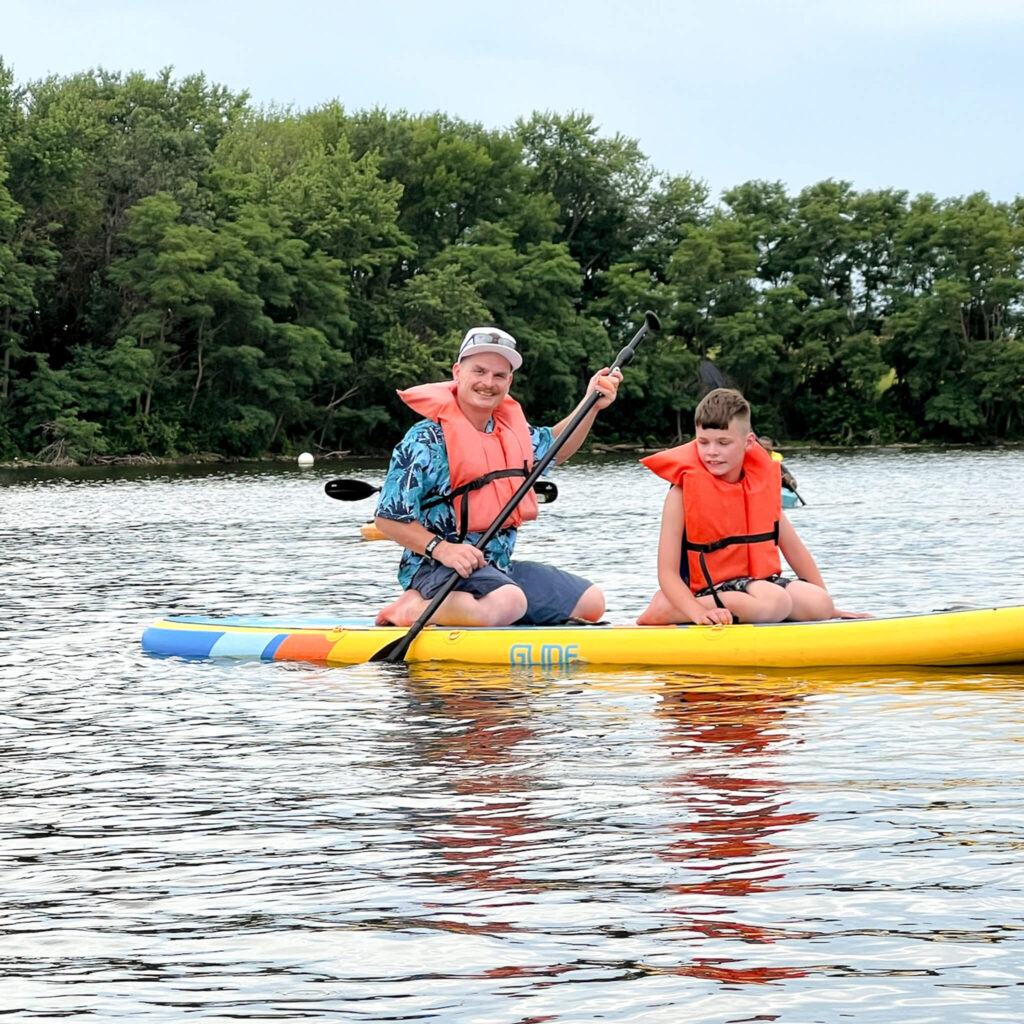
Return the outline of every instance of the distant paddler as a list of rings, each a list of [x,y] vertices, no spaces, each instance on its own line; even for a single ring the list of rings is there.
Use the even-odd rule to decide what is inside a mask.
[[[780,464],[782,487],[789,491],[800,504],[807,504],[797,491],[797,482],[784,464],[782,453],[776,449],[774,440],[769,436],[763,435],[757,437],[758,443],[768,452],[772,459]]]

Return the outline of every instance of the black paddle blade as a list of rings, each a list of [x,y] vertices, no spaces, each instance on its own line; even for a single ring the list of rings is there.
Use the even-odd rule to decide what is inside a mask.
[[[325,493],[332,498],[345,501],[353,501],[365,499],[381,489],[359,480],[337,478],[327,482],[324,487]]]
[[[370,658],[368,664],[380,664],[385,663],[392,665],[403,663],[409,650],[413,645],[413,641],[420,635],[419,630],[415,632],[403,633],[398,639],[386,644]]]
[[[383,647],[368,659],[368,663],[394,663],[402,661],[410,644],[408,632],[401,637]]]
[[[554,482],[545,480],[537,480],[533,485],[533,489],[535,493],[538,504],[546,504],[554,502],[558,495],[558,490]]]
[[[727,387],[728,385],[724,376],[717,366],[711,361],[703,358],[698,365],[698,375],[705,394],[715,389]]]

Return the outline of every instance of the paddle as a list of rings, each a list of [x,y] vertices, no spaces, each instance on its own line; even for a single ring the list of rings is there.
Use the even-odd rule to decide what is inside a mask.
[[[345,501],[353,501],[362,500],[380,491],[380,487],[355,479],[336,478],[328,481],[324,487],[325,493],[332,498]],[[538,480],[532,485],[539,504],[546,504],[554,502],[558,495],[558,490],[554,482],[545,480]]]
[[[798,501],[802,504],[806,506],[806,502],[802,497],[797,490],[795,478],[788,471],[783,464],[780,464],[782,475],[782,486],[794,494]]]
[[[698,366],[698,375],[705,394],[715,389],[729,387],[722,373],[714,363],[707,359],[702,359]]]
[[[332,498],[345,501],[353,501],[362,500],[379,491],[380,487],[372,485],[363,481],[352,479],[337,478],[328,481],[324,487],[325,493]]]
[[[552,446],[535,465],[527,477],[474,546],[483,551],[508,517],[589,413],[601,396],[601,392],[597,388],[586,397],[577,412],[555,440]],[[403,660],[413,641],[460,579],[459,573],[453,569],[450,576],[404,636],[386,645],[369,658],[369,662],[395,662]],[[632,359],[639,344],[648,332],[660,330],[660,321],[652,311],[646,311],[643,325],[618,354],[608,373],[628,364]]]

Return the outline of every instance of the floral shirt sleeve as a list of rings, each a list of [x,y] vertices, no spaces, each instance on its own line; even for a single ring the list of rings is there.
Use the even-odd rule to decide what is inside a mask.
[[[376,508],[376,516],[402,522],[418,521],[432,532],[451,542],[458,540],[458,530],[452,505],[444,501],[425,509],[423,503],[447,493],[451,487],[449,467],[442,429],[439,424],[429,420],[423,420],[413,425],[394,450]],[[487,546],[485,553],[487,560],[499,568],[506,568],[512,556],[517,534],[516,529],[500,530]],[[422,555],[406,550],[402,553],[398,575],[402,588],[407,588],[424,559]],[[550,427],[537,428],[530,426],[535,461],[541,459],[550,449],[554,440]],[[481,533],[470,533],[465,540],[475,544]]]

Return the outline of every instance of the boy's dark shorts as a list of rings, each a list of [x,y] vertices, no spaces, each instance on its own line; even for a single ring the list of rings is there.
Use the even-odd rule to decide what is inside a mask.
[[[706,587],[696,593],[696,597],[710,596],[713,591],[720,593],[729,592],[746,592],[750,584],[758,580],[753,577],[745,576],[724,581],[712,587]],[[793,581],[780,575],[774,575],[763,579],[763,581],[785,588]]]
[[[565,622],[570,618],[581,596],[592,584],[586,579],[545,564],[526,561],[512,561],[507,570],[500,570],[489,564],[475,571],[467,578],[460,578],[453,590],[472,594],[477,600],[504,585],[513,584],[520,587],[526,595],[528,603],[527,612],[516,624],[529,625],[551,625]],[[453,570],[439,563],[424,562],[414,576],[409,587],[418,591],[428,600],[433,598],[450,577]]]

